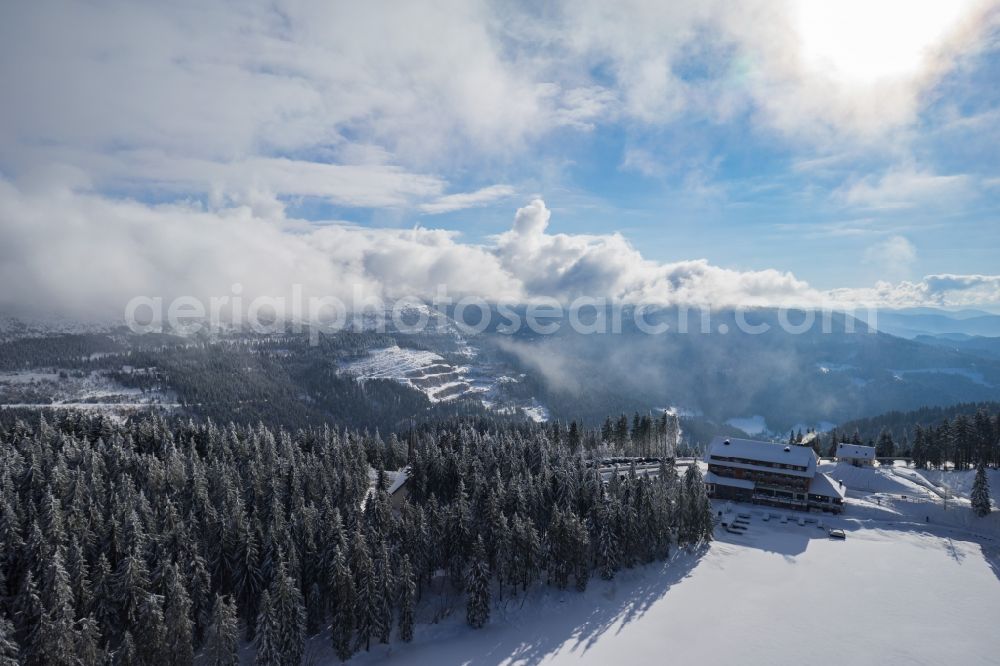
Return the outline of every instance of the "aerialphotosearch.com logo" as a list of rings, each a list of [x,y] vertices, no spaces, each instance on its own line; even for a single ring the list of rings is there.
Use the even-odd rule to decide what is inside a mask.
[[[228,294],[204,299],[182,295],[166,302],[162,296],[135,296],[125,307],[125,324],[137,334],[170,332],[185,335],[239,329],[261,334],[308,333],[310,345],[318,345],[320,336],[347,330],[360,331],[418,333],[454,324],[462,334],[471,335],[488,331],[510,336],[527,330],[537,335],[554,335],[566,326],[580,335],[638,333],[657,336],[669,333],[728,334],[735,329],[747,335],[761,335],[778,328],[788,334],[877,332],[877,309],[873,307],[779,307],[773,308],[666,304],[653,301],[622,301],[604,297],[578,296],[567,303],[551,297],[536,297],[523,301],[505,300],[489,301],[477,296],[450,297],[447,285],[441,284],[430,301],[411,297],[388,300],[366,294],[356,284],[348,301],[334,296],[304,296],[302,285],[292,285],[289,295],[244,297],[242,284],[235,283]]]

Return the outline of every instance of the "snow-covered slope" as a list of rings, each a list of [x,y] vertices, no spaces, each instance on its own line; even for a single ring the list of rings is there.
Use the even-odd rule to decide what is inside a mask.
[[[482,366],[476,349],[465,342],[461,347],[461,363],[446,360],[443,356],[434,352],[393,346],[369,351],[366,355],[343,365],[341,371],[355,376],[360,381],[375,379],[392,379],[422,392],[433,402],[446,401],[470,397],[480,400],[484,406],[505,412],[520,411],[527,417],[537,421],[547,420],[548,414],[546,408],[534,399],[521,403],[498,402],[505,385],[518,382],[516,378],[497,373],[494,368]]]
[[[859,526],[845,519],[825,519],[848,530],[847,541],[832,541],[814,524],[762,522],[762,512],[753,508],[748,534],[737,536],[721,533],[702,556],[682,554],[668,562],[624,573],[612,582],[593,580],[585,593],[539,590],[522,605],[520,599],[496,604],[490,625],[476,632],[465,626],[462,605],[437,625],[419,625],[413,645],[377,646],[351,663],[432,665],[463,664],[840,664],[995,664],[999,646],[995,625],[1000,609],[996,543],[968,539],[939,528],[917,530],[885,524],[873,527]],[[321,663],[333,663],[324,642],[316,647]]]
[[[391,379],[410,386],[425,393],[430,400],[435,401],[450,400],[476,392],[485,392],[488,388],[471,380],[469,366],[457,366],[447,362],[442,356],[433,352],[394,346],[370,351],[366,356],[343,365],[343,371],[355,376],[361,381],[373,379]]]

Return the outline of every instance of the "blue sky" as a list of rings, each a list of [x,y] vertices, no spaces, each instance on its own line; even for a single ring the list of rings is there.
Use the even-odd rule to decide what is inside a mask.
[[[84,4],[50,0],[0,9],[0,79],[7,102],[0,111],[0,207],[8,282],[35,300],[117,302],[125,275],[145,289],[199,292],[241,279],[266,244],[283,257],[259,279],[261,291],[286,289],[292,279],[310,279],[318,292],[352,281],[384,293],[405,291],[423,279],[405,272],[373,273],[373,266],[405,266],[489,297],[576,293],[562,275],[584,275],[580,282],[614,297],[774,300],[872,300],[891,305],[985,305],[1000,302],[996,252],[1000,242],[1000,10],[997,2],[815,0],[673,3],[633,0],[614,10],[602,2],[534,3],[434,2],[359,6],[355,3],[97,2]],[[106,253],[119,278],[47,274],[46,252],[69,256],[82,251]],[[540,221],[516,248],[512,223],[518,210]],[[493,280],[480,284],[462,272],[485,261]],[[516,258],[546,265],[547,276],[510,263]],[[203,259],[197,280],[188,271],[192,251]],[[24,298],[8,293],[0,305],[22,306]],[[940,293],[938,284],[967,285]],[[157,248],[147,240],[170,233]]]

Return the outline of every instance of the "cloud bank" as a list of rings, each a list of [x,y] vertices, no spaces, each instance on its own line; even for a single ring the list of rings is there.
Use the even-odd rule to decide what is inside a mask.
[[[900,235],[871,253],[870,263],[887,255],[895,281],[863,289],[819,290],[787,271],[734,270],[699,259],[662,263],[645,258],[622,234],[551,233],[549,210],[540,198],[517,210],[510,228],[475,245],[444,228],[368,228],[345,222],[345,209],[409,221],[526,199],[550,167],[543,147],[612,126],[624,133],[656,132],[683,121],[739,127],[820,153],[859,144],[897,150],[894,138],[911,130],[929,89],[999,24],[996,1],[881,3],[878,13],[859,0],[838,3],[845,16],[864,15],[864,35],[852,25],[832,31],[818,0],[673,3],[633,0],[617,5],[591,0],[545,5],[442,0],[422,3],[275,2],[153,2],[48,0],[4,5],[0,25],[0,308],[116,318],[132,295],[208,297],[227,294],[240,282],[246,297],[287,294],[294,283],[308,295],[430,298],[441,284],[455,296],[476,295],[489,300],[594,297],[669,304],[768,305],[870,302],[885,305],[1000,303],[994,275],[935,275],[907,281],[918,250]],[[850,210],[898,210],[947,204],[968,196],[972,182],[902,158],[880,175],[852,175],[832,196]],[[908,32],[908,63],[881,59],[885,29],[905,15],[919,26]],[[657,178],[669,171],[655,151],[626,144],[620,170]],[[884,71],[849,71],[858,58],[894,67]],[[317,207],[316,219],[288,212],[304,201]],[[540,176],[519,166],[533,162]]]
[[[201,300],[230,295],[233,284],[241,284],[243,300],[289,295],[297,284],[305,296],[332,296],[349,303],[370,299],[414,298],[431,301],[443,284],[452,297],[474,296],[490,301],[509,300],[523,302],[546,297],[566,302],[581,297],[651,303],[726,306],[827,305],[960,305],[975,302],[1000,302],[1000,275],[935,275],[918,282],[881,283],[869,289],[819,291],[791,274],[774,270],[738,271],[715,266],[703,260],[660,263],[646,259],[621,235],[549,234],[550,212],[540,198],[517,210],[510,230],[481,245],[463,243],[454,232],[438,229],[375,229],[340,223],[317,226],[262,213],[251,204],[235,204],[212,210],[201,204],[146,204],[65,189],[26,191],[0,180],[0,311],[57,314],[76,317],[120,319],[128,300],[136,296],[159,296],[166,302],[187,295]]]

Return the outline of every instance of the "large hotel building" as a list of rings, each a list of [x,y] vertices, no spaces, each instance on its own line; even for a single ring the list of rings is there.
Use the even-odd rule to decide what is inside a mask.
[[[716,437],[710,444],[705,459],[709,469],[704,481],[711,497],[800,510],[816,509],[838,513],[842,510],[845,493],[843,487],[826,474],[817,471],[817,455],[810,446],[789,445],[733,438]]]

